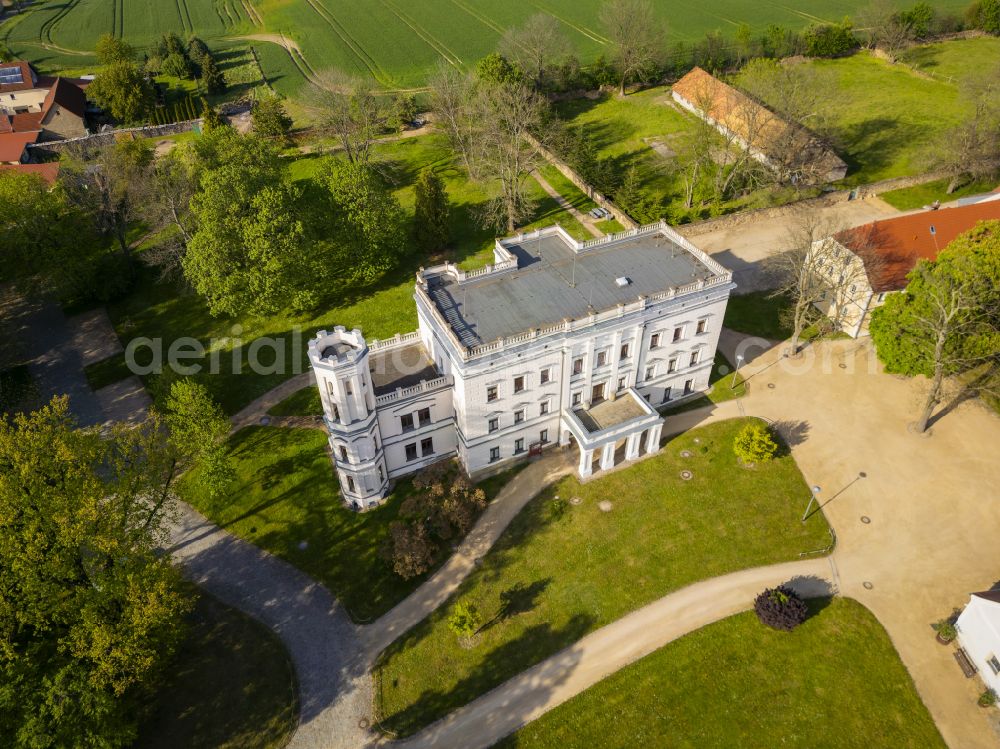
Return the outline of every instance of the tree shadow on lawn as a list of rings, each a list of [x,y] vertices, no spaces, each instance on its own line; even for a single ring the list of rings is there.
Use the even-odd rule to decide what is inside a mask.
[[[912,123],[901,122],[898,118],[876,117],[862,122],[831,129],[831,136],[839,154],[848,165],[848,175],[853,175],[860,171],[871,173],[878,172],[894,165],[903,155],[925,139],[927,135],[926,129]]]
[[[402,736],[411,735],[441,717],[487,693],[490,689],[501,684],[530,667],[549,659],[543,668],[524,684],[523,689],[531,692],[539,702],[544,702],[546,694],[567,680],[579,662],[580,654],[577,648],[570,646],[586,634],[594,623],[590,616],[577,614],[561,627],[554,630],[550,623],[539,624],[527,630],[517,639],[506,643],[487,654],[468,675],[449,690],[426,690],[409,706],[397,713],[381,717],[385,729]],[[379,684],[380,691],[399,686],[398,678],[390,684]],[[407,635],[403,642],[403,647],[407,646],[413,635]],[[456,637],[454,647],[461,647]]]
[[[496,614],[479,628],[477,634],[484,632],[494,626],[522,613],[528,613],[536,608],[540,595],[550,586],[552,578],[546,578],[527,585],[522,582],[518,582],[500,593],[499,606]]]

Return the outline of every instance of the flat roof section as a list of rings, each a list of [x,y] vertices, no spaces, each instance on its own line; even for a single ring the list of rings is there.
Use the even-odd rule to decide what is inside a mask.
[[[421,382],[435,379],[440,376],[433,362],[428,355],[422,343],[418,342],[409,345],[392,348],[369,355],[369,368],[376,396],[393,392],[398,388],[404,388],[419,384]]]
[[[629,393],[613,400],[607,399],[587,409],[575,409],[574,414],[589,433],[595,433],[624,423],[640,417],[646,417],[647,413]]]
[[[448,275],[435,278],[429,286],[428,294],[463,345],[469,347],[559,323],[565,319],[580,319],[595,311],[602,311],[636,301],[640,295],[648,295],[714,277],[717,273],[661,231],[634,236],[577,252],[559,234],[544,234],[539,237],[525,237],[519,241],[505,241],[504,246],[518,259],[518,270],[471,280],[460,285]],[[617,283],[620,278],[629,279],[627,284]]]

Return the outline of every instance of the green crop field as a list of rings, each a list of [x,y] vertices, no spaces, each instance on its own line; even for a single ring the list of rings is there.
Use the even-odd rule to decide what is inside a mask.
[[[598,19],[602,0],[356,0],[350,4],[329,0],[59,0],[38,0],[28,11],[6,23],[0,35],[13,52],[47,68],[76,67],[91,61],[90,53],[99,34],[115,33],[139,48],[148,46],[164,31],[198,35],[212,42],[226,38],[254,35],[260,43],[262,63],[269,78],[274,77],[279,90],[293,92],[310,74],[330,69],[370,76],[389,88],[419,86],[440,60],[466,70],[495,47],[504,30],[541,11],[558,18],[584,63],[608,52],[608,43]],[[770,23],[799,28],[815,22],[840,20],[865,4],[865,0],[813,0],[806,11],[776,0],[714,0],[699,4],[653,0],[668,29],[664,44],[696,40],[714,29],[728,36],[744,21],[759,32]],[[961,10],[969,0],[939,0],[934,6],[949,10]]]

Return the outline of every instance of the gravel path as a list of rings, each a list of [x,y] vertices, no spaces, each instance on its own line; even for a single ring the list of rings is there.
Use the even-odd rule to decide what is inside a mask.
[[[188,577],[224,602],[246,612],[273,630],[285,644],[293,663],[299,687],[300,710],[299,727],[288,745],[289,749],[357,749],[367,742],[371,735],[359,725],[370,716],[372,700],[369,666],[359,646],[358,630],[326,588],[292,566],[217,527],[185,503],[178,503],[178,518],[172,530],[170,552]]]

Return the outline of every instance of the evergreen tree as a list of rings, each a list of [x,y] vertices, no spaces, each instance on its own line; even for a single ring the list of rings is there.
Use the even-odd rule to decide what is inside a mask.
[[[419,175],[415,188],[414,235],[419,247],[426,252],[434,252],[443,249],[449,240],[449,204],[443,181],[432,169],[425,169]]]
[[[292,119],[288,115],[280,98],[276,97],[267,97],[254,102],[251,112],[252,125],[255,133],[261,136],[276,138],[282,140],[286,139],[292,125]]]
[[[203,57],[200,64],[201,70],[201,77],[209,94],[218,94],[224,92],[227,87],[227,83],[224,74],[212,56]]]

